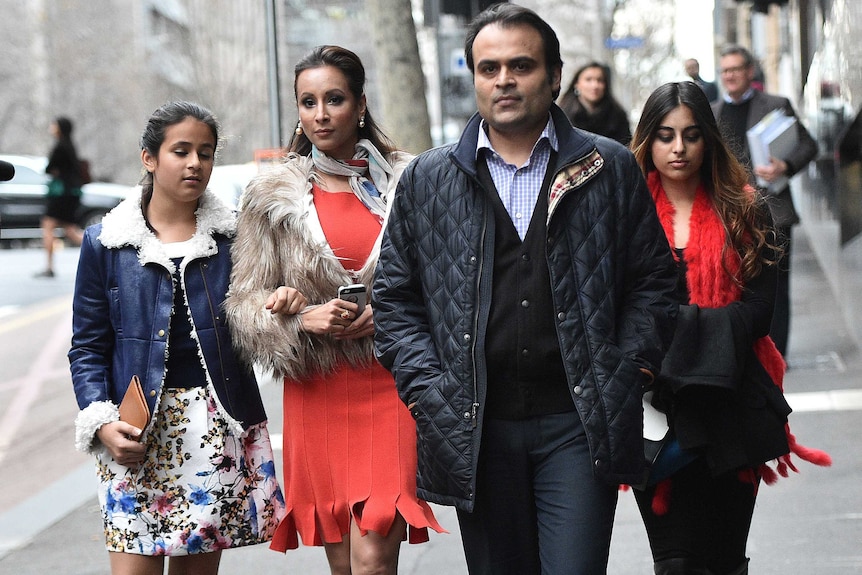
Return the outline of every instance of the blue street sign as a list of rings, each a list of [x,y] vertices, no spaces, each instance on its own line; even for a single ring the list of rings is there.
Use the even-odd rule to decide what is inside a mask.
[[[612,50],[621,49],[631,49],[642,48],[644,45],[644,38],[636,36],[627,36],[620,38],[607,38],[605,41],[605,47]]]

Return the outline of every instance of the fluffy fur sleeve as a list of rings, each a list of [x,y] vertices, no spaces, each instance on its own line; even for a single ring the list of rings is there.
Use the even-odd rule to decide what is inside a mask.
[[[299,375],[298,352],[306,336],[301,330],[301,321],[298,316],[274,315],[264,308],[266,300],[275,289],[286,282],[284,266],[285,236],[277,231],[296,226],[295,219],[300,217],[300,192],[288,188],[304,185],[304,178],[294,169],[283,165],[261,174],[250,183],[244,194],[242,211],[238,214],[237,235],[231,250],[233,263],[230,289],[225,304],[226,312],[234,343],[247,363],[260,365],[276,374],[294,378]]]

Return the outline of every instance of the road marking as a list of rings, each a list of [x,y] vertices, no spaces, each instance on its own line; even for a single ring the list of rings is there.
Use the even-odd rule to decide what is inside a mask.
[[[56,358],[68,350],[69,342],[70,322],[64,320],[57,323],[42,347],[38,356],[30,365],[29,369],[13,398],[8,404],[0,420],[0,464],[5,457],[9,447],[15,440],[17,431],[27,421],[30,408],[37,399],[45,381],[54,371],[54,365]],[[66,312],[72,311],[66,306]]]
[[[20,308],[20,306],[14,305],[7,305],[5,306],[0,306],[0,318],[2,318],[10,315],[14,315]]]
[[[788,393],[784,395],[794,412],[811,412],[834,411],[862,410],[862,390],[854,389],[845,389],[843,390],[831,390],[820,392],[810,392]]]
[[[43,304],[32,305],[22,309],[18,308],[20,312],[18,316],[4,321],[0,327],[0,335],[16,330],[59,313],[71,311],[71,296],[66,296],[55,300],[50,300]]]
[[[0,559],[16,549],[24,546],[40,533],[82,505],[96,497],[97,487],[95,464],[91,462],[83,465],[45,488],[39,490],[38,494],[24,500],[16,506],[0,515]]]

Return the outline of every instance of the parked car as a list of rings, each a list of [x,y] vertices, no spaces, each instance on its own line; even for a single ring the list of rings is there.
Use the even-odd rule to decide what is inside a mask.
[[[257,175],[259,170],[257,164],[253,162],[241,164],[216,165],[213,169],[208,186],[208,188],[231,208],[238,209],[240,198],[250,180]]]
[[[15,165],[15,175],[10,181],[0,182],[0,240],[23,239],[21,240],[41,238],[40,220],[44,212],[49,177],[45,172],[47,158],[40,156],[10,155],[0,155],[0,159]],[[79,225],[86,227],[100,221],[103,216],[136,189],[131,186],[102,182],[92,182],[82,186],[81,203],[77,217]]]

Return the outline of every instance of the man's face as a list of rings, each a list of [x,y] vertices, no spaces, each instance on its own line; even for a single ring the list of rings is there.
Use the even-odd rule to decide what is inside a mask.
[[[720,58],[720,67],[721,81],[728,95],[733,99],[737,99],[743,95],[748,89],[753,79],[754,71],[753,66],[746,66],[744,56],[737,54],[728,54]]]
[[[507,137],[543,129],[547,121],[549,110],[553,102],[553,93],[558,92],[560,85],[560,68],[556,69],[550,81],[547,73],[542,38],[538,31],[527,25],[517,25],[504,28],[495,23],[481,29],[473,42],[474,85],[478,111],[490,127],[492,139],[495,135]]]

